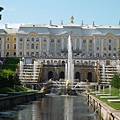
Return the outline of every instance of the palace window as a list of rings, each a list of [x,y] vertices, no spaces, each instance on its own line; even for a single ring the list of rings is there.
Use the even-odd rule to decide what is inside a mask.
[[[104,46],[103,50],[106,50],[106,46]]]
[[[8,42],[6,45],[6,49],[10,49],[10,44]]]
[[[34,42],[34,37],[33,38],[32,36],[31,41]]]
[[[14,49],[16,49],[16,44],[14,44]]]
[[[46,38],[45,36],[43,41],[46,42]]]
[[[65,37],[64,41],[66,44],[68,42],[66,38]]]
[[[27,42],[31,41],[30,40],[29,36],[28,38],[27,36]]]
[[[103,39],[103,44],[106,44],[106,39]]]
[[[54,42],[54,39],[52,37],[51,42]]]
[[[99,50],[99,47],[95,48],[98,50]]]
[[[22,52],[19,52],[19,55],[22,56]]]
[[[86,46],[84,44],[83,49],[84,52],[86,50]]]
[[[114,39],[114,44],[116,44],[116,39]]]
[[[77,45],[76,48],[76,50],[79,50],[79,45]]]
[[[111,45],[109,45],[109,50],[111,50]]]
[[[6,40],[9,41],[10,39],[11,38],[7,37]]]
[[[31,45],[31,49],[34,49],[34,44],[32,43]]]
[[[86,40],[84,38],[83,43],[86,43]]]
[[[15,36],[14,41],[16,41],[16,37]]]
[[[26,55],[29,56],[29,52],[27,52]]]
[[[37,37],[36,40],[36,42],[39,42],[39,37]]]
[[[92,43],[92,39],[91,40],[90,38],[89,43]]]
[[[36,49],[39,49],[39,44],[36,44]]]
[[[29,49],[30,47],[29,43],[27,43],[26,48]]]
[[[22,49],[22,43],[20,43],[20,49]]]
[[[1,40],[2,40],[1,36],[0,39]]]
[[[109,39],[109,43],[113,42],[111,41],[113,40]]]
[[[90,52],[91,50],[92,52],[93,47],[91,44],[89,47]]]
[[[98,44],[100,41],[99,39],[96,40]]]
[[[43,49],[46,50],[46,44],[44,44]]]
[[[79,39],[77,39],[76,42],[79,43]]]
[[[57,50],[59,51],[61,48],[60,44],[57,45]]]
[[[7,51],[6,56],[9,56],[11,54],[8,52]]]
[[[21,43],[23,40],[23,38],[21,36],[19,40],[20,40]]]
[[[114,47],[113,50],[116,51],[116,47]]]
[[[16,52],[13,52],[13,55],[16,56]]]
[[[116,56],[116,53],[113,53],[113,56]]]
[[[56,41],[60,43],[61,39],[60,38]]]

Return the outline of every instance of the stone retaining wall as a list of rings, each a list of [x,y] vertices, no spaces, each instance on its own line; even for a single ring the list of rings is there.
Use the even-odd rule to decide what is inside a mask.
[[[37,98],[42,98],[44,95],[44,93],[30,93],[32,94],[18,95],[9,97],[1,98],[0,99],[0,110],[2,110],[7,109],[11,107],[15,107],[17,104],[29,102],[35,100],[39,99]]]
[[[105,103],[101,101],[93,96],[89,94],[87,94],[87,98],[90,104],[93,106],[95,112],[95,109],[98,113],[101,119],[106,120],[120,120],[120,114],[119,116],[120,111],[116,110],[109,106]]]

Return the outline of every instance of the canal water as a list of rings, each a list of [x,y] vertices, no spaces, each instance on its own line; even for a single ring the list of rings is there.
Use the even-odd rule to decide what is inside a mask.
[[[13,120],[98,120],[97,115],[94,111],[93,112],[92,106],[89,105],[87,101],[85,96],[83,95],[79,95],[81,96],[47,96],[41,99],[42,100],[33,101],[32,104],[19,105],[20,108],[20,105],[23,109],[17,111],[18,113],[18,115],[16,119]],[[8,119],[6,120],[11,120],[9,119]]]

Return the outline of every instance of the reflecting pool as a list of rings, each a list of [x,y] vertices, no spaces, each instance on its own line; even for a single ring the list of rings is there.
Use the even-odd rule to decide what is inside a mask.
[[[82,96],[47,96],[42,99],[37,101],[33,101],[32,104],[23,105],[19,105],[19,107],[24,108],[22,109],[17,111],[18,113],[18,115],[16,119],[13,120],[98,120],[97,115],[97,114],[93,112],[92,107],[93,106],[89,106],[86,100],[85,96],[81,95]]]

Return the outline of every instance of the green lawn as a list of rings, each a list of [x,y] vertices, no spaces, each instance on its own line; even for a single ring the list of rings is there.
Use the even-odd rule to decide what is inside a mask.
[[[97,98],[106,103],[110,106],[113,107],[114,109],[116,109],[116,110],[120,110],[120,103],[119,102],[109,102],[107,101],[108,99],[105,98],[100,98],[100,96],[96,96],[96,95],[94,95]],[[115,88],[112,87],[112,89],[111,89],[111,94],[112,94],[112,96],[119,96],[119,89]],[[107,88],[104,91],[107,94],[109,93],[109,88]],[[101,92],[103,92],[102,89]],[[115,99],[115,98],[112,98]],[[93,95],[93,94],[92,94]],[[110,98],[109,98],[110,99]],[[120,98],[119,98],[120,99]]]
[[[26,87],[23,87],[23,86],[18,86],[18,85],[15,85],[14,88],[10,88],[10,87],[4,87],[4,88],[0,88],[0,94],[8,94],[8,96],[15,95],[14,92],[22,92],[20,94],[35,93],[35,92],[39,92]],[[10,94],[8,92],[11,92]],[[30,90],[29,92],[28,90]],[[12,94],[13,91],[13,94]],[[19,93],[18,94],[19,94]]]

